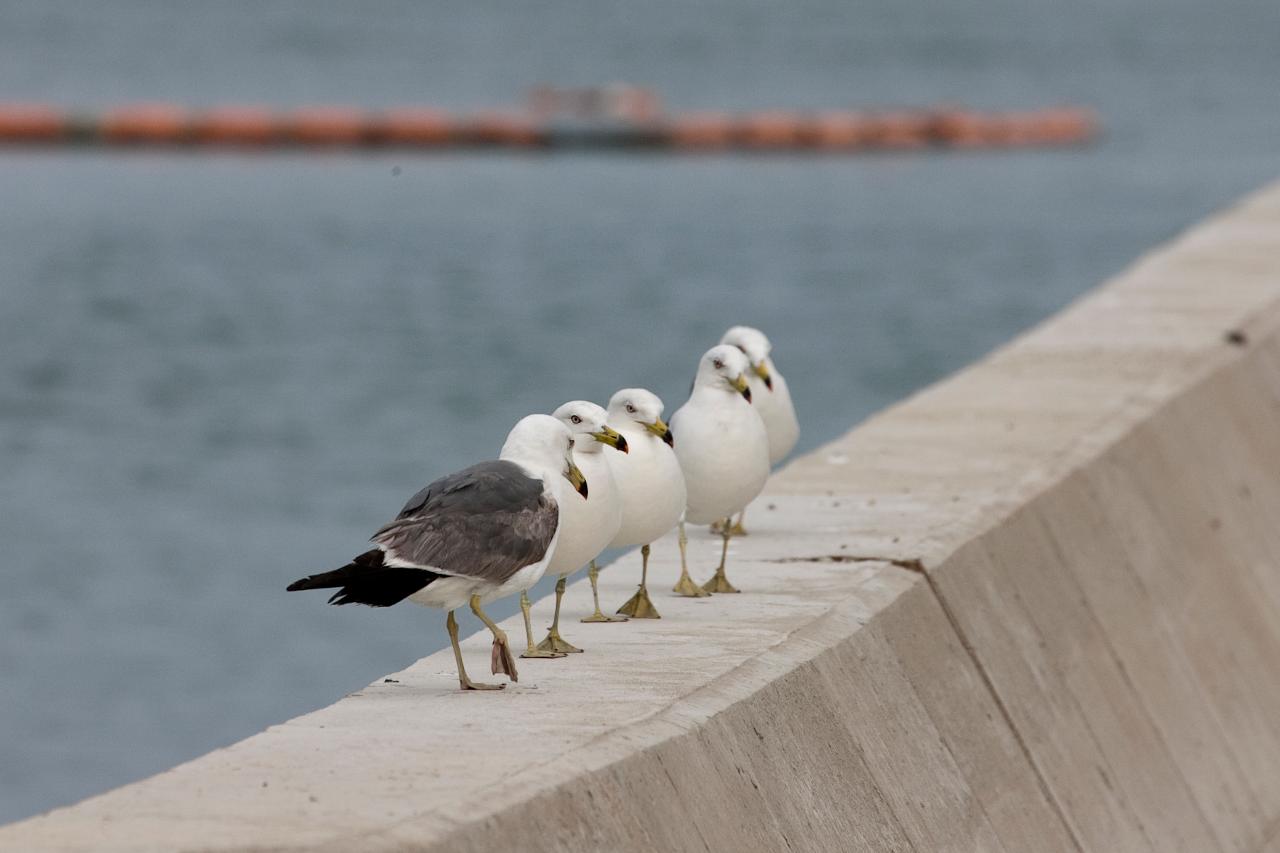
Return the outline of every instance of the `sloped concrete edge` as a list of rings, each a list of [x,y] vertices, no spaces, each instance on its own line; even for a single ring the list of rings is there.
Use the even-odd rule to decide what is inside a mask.
[[[1248,350],[1209,373],[1177,397],[931,572],[937,590],[1036,767],[1084,850],[1259,850],[1280,821],[1280,478],[1280,331],[1270,322],[1256,322]]]
[[[1020,748],[922,576],[901,569],[902,594],[869,620],[852,602],[839,605],[771,651],[748,662],[626,736],[633,749],[621,753],[605,742],[570,758],[584,768],[575,778],[481,821],[460,828],[429,848],[454,851],[679,850],[1070,850],[1066,828],[1038,784]],[[420,850],[421,831],[411,821],[378,834],[339,839],[321,850]]]

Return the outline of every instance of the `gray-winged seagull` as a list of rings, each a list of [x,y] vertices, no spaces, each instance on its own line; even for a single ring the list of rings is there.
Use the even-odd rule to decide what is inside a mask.
[[[407,598],[419,604],[448,610],[447,624],[462,690],[499,689],[506,684],[477,684],[467,677],[461,653],[454,610],[466,603],[493,633],[492,673],[506,673],[514,682],[519,679],[506,635],[483,611],[481,604],[530,587],[543,576],[560,533],[560,507],[588,497],[587,482],[571,458],[574,440],[565,425],[547,415],[529,415],[517,423],[508,436],[498,460],[483,462],[436,480],[410,498],[395,520],[380,528],[371,539],[375,546],[339,569],[307,577],[288,586],[289,591],[323,588],[339,588],[328,602],[335,605],[354,603],[386,608]]]

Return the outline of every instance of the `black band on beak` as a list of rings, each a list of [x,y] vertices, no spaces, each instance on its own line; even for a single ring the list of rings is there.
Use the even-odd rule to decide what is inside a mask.
[[[660,438],[670,447],[674,448],[674,440],[672,431],[668,427]]]
[[[741,392],[746,401],[751,402],[752,400],[752,393],[749,387],[744,387]]]
[[[623,453],[629,453],[628,443],[625,438],[618,432],[607,425],[603,425],[599,431],[590,434],[595,440],[608,445]]]
[[[765,385],[768,390],[773,391],[773,382],[771,376],[768,376],[763,379]]]
[[[588,495],[588,488],[586,479],[579,468],[567,457],[566,462],[567,467],[564,476],[581,496],[586,499]]]

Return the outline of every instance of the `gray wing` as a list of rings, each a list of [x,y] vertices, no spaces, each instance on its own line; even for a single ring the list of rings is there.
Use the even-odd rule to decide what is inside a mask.
[[[539,562],[546,554],[558,526],[558,506],[543,494],[543,482],[527,475],[517,464],[504,461],[483,462],[438,479],[411,497],[396,519],[377,531],[370,540],[394,552],[398,558],[442,573],[501,583],[526,566]]]

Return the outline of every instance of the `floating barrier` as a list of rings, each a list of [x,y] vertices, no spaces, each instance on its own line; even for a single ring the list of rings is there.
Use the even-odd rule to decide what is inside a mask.
[[[810,124],[811,143],[818,149],[851,149],[865,146],[870,143],[869,124],[864,115],[854,112],[826,112],[814,116]]]
[[[330,146],[351,147],[367,144],[373,127],[364,113],[359,110],[339,107],[317,107],[295,110],[284,117],[280,135],[287,143],[310,146]]]
[[[212,109],[195,115],[191,118],[187,140],[193,144],[227,146],[264,146],[282,143],[286,139],[282,131],[286,122],[265,108],[228,106]]]
[[[549,144],[550,134],[521,113],[511,112],[490,111],[462,118],[458,123],[456,137],[458,144],[480,146],[536,147]]]
[[[726,113],[698,112],[672,118],[662,124],[662,132],[669,145],[682,148],[705,149],[726,148],[733,144],[735,132],[733,117]]]
[[[96,132],[104,142],[119,144],[174,144],[186,142],[190,124],[190,119],[186,111],[178,107],[162,104],[142,104],[110,110],[103,113],[96,125]],[[90,133],[89,128],[78,126],[79,133]]]
[[[445,112],[424,108],[405,108],[390,110],[373,117],[370,121],[369,143],[405,147],[436,147],[456,144],[459,137],[457,130],[458,121]]]
[[[947,107],[928,110],[867,112],[831,111],[804,113],[772,111],[742,113],[688,112],[635,120],[602,119],[567,123],[517,110],[493,111],[462,115],[417,106],[375,112],[336,106],[318,106],[278,112],[259,106],[226,106],[197,111],[170,104],[132,104],[94,114],[72,113],[42,104],[0,104],[0,143],[23,145],[90,144],[123,146],[364,147],[440,148],[445,147],[508,148],[624,147],[688,150],[799,151],[827,152],[1076,145],[1090,141],[1099,131],[1093,112],[1078,108],[992,113]]]
[[[70,122],[67,116],[54,108],[40,105],[9,104],[0,106],[0,139],[7,142],[30,143],[42,143],[55,142],[67,139],[71,134]]]
[[[733,126],[734,134],[741,146],[750,149],[788,149],[801,147],[807,143],[806,136],[808,122],[806,117],[784,112],[773,111],[748,114],[737,120]]]

